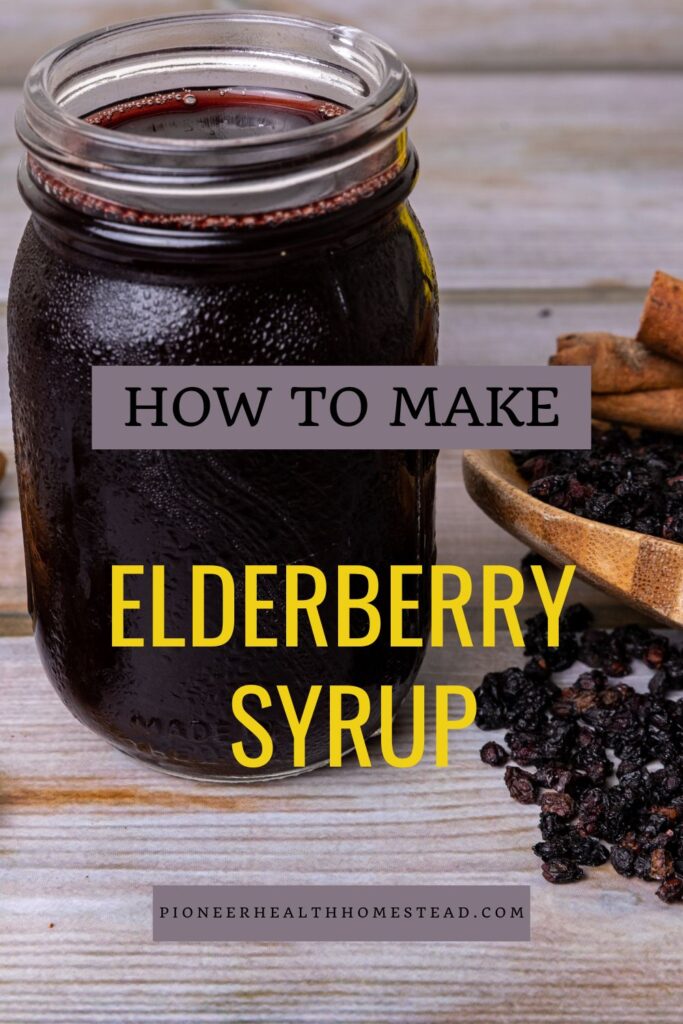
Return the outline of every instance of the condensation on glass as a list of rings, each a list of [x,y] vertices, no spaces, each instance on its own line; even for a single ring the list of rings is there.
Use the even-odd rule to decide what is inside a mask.
[[[127,614],[129,636],[151,637],[149,570],[166,565],[166,635],[189,636],[192,565],[223,565],[239,580],[245,564],[305,564],[320,567],[331,582],[322,620],[334,631],[336,569],[339,564],[370,565],[384,582],[392,564],[430,565],[434,558],[434,452],[324,452],[92,451],[90,433],[90,367],[107,364],[433,364],[436,358],[437,302],[433,268],[423,234],[407,201],[418,166],[405,127],[416,100],[413,78],[392,50],[358,30],[284,16],[238,13],[192,15],[132,23],[83,37],[45,56],[30,72],[17,125],[26,153],[18,179],[31,216],[16,259],[8,308],[11,388],[30,606],[43,663],[59,695],[78,718],[123,751],[173,773],[218,780],[282,775],[292,772],[292,738],[278,709],[250,708],[274,737],[274,757],[259,771],[242,768],[232,757],[233,741],[257,751],[259,743],[231,717],[231,696],[241,684],[288,685],[300,712],[311,684],[353,684],[367,689],[373,706],[366,734],[379,728],[379,686],[392,685],[397,708],[418,672],[423,648],[392,648],[385,629],[372,647],[319,649],[303,635],[299,648],[285,647],[283,615],[276,609],[267,622],[278,648],[247,648],[239,618],[231,642],[221,648],[111,646],[111,565],[140,564],[147,571],[126,585],[141,605]],[[323,692],[308,736],[307,764],[328,760],[328,706]],[[207,590],[207,635],[221,628],[220,594]],[[262,596],[282,608],[282,576],[262,580]],[[422,612],[406,613],[405,631],[424,639],[428,628]]]

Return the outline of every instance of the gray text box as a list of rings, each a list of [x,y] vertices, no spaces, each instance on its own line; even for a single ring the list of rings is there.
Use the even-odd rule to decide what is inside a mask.
[[[530,941],[530,890],[528,886],[425,885],[327,886],[285,885],[205,886],[155,886],[153,892],[153,937],[155,941],[197,942],[238,941]]]
[[[590,367],[577,367],[207,366],[95,366],[92,370],[92,444],[94,449],[335,450],[421,450],[471,447],[488,448],[590,448]]]

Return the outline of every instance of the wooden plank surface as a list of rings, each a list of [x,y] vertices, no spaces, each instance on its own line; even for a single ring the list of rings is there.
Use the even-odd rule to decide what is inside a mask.
[[[422,100],[412,133],[422,158],[423,175],[414,202],[424,222],[443,286],[456,289],[601,288],[614,286],[642,288],[658,264],[683,275],[683,211],[678,199],[683,137],[677,128],[683,93],[683,76],[462,75],[422,77]]]
[[[12,638],[0,638],[0,685],[4,699],[0,734],[0,1020],[18,1024],[88,1024],[191,1021],[195,1024],[358,1024],[498,1024],[582,1024],[599,1004],[601,1024],[639,1024],[652,1005],[662,1010],[656,1024],[678,1021],[675,988],[667,987],[683,919],[654,899],[651,887],[596,870],[582,886],[556,891],[542,882],[530,846],[535,840],[535,810],[512,804],[499,776],[478,761],[483,735],[472,729],[458,735],[452,767],[438,771],[428,762],[400,774],[381,765],[362,773],[353,764],[287,781],[243,787],[202,786],[156,774],[107,747],[72,719],[48,685],[30,637]],[[150,887],[154,884],[277,883],[531,883],[534,944],[443,946],[324,945],[154,946],[150,940]],[[557,304],[550,308],[521,302],[492,305],[446,303],[443,344],[446,362],[472,361],[487,341],[485,360],[542,361],[554,329],[581,329],[604,317],[615,329],[628,330],[638,305]],[[464,494],[455,452],[441,458],[438,507],[440,559],[478,569],[483,560],[514,565],[524,549],[483,517]],[[426,684],[457,681],[475,685],[484,672],[519,660],[502,637],[499,650],[431,652],[421,677]],[[21,566],[17,508],[11,476],[0,510],[0,560]],[[597,607],[602,625],[632,617],[608,599],[578,584],[572,595]],[[21,577],[10,572],[3,583],[21,589]],[[615,989],[611,966],[616,960],[623,982]],[[3,608],[17,599],[2,589]],[[666,950],[657,939],[666,928]]]
[[[597,1019],[602,1024],[678,1024],[682,983],[678,969],[683,917],[654,898],[653,887],[596,869],[582,885],[557,889],[543,884],[533,854],[535,811],[510,802],[499,774],[479,763],[482,734],[473,729],[457,735],[453,765],[439,771],[427,762],[404,773],[378,766],[363,772],[352,764],[279,783],[227,788],[189,783],[155,774],[110,749],[71,718],[49,686],[29,636],[26,616],[16,483],[12,469],[0,488],[0,625],[0,1011],[1,1024],[429,1024],[580,1024]],[[422,101],[414,132],[424,168],[416,201],[436,254],[443,291],[441,348],[443,363],[545,363],[557,333],[588,328],[632,332],[648,279],[656,264],[683,274],[683,237],[679,179],[683,153],[680,124],[683,79],[673,75],[458,74],[421,76]],[[532,884],[532,944],[153,946],[150,936],[152,883],[451,882]],[[571,32],[584,32],[578,12],[593,26],[576,51],[612,59],[596,25],[616,33],[615,19],[677,17],[677,3],[603,3],[603,19],[583,0],[489,0],[444,2],[442,10],[468,12],[461,37],[434,30],[433,53],[461,52],[469,23],[490,63],[513,61],[516,50],[533,66],[534,41],[516,34],[514,16],[557,39],[556,59],[569,60]],[[439,558],[476,570],[486,561],[515,565],[524,549],[482,516],[465,495],[455,452],[441,457],[438,500]],[[10,184],[18,154],[9,123],[18,93],[0,90],[0,173],[8,185],[0,194],[0,302],[6,297],[9,265],[25,215]],[[426,683],[479,681],[483,672],[512,663],[516,656],[505,642],[497,651],[431,651],[421,678]],[[572,597],[590,602],[606,626],[632,616],[609,599],[577,584]],[[651,59],[676,60],[681,37],[658,26]],[[0,379],[0,448],[11,446],[5,378]],[[50,33],[61,14],[38,4]],[[65,12],[86,11],[85,0],[67,0]],[[406,14],[393,7],[395,30]],[[12,24],[40,1],[31,0]],[[368,0],[368,19],[380,9]]]
[[[469,70],[540,69],[675,69],[683,67],[683,11],[678,0],[514,0],[424,0],[418,3],[394,3],[382,0],[259,0],[259,8],[291,12],[358,25],[386,39],[418,69]],[[0,27],[5,41],[0,76],[2,85],[19,82],[32,62],[44,51],[82,32],[131,18],[212,7],[232,9],[240,4],[225,0],[142,0],[138,3],[109,0],[63,0],[57,5],[35,0],[13,5],[7,0],[0,9]],[[246,0],[240,6],[254,6]]]
[[[683,276],[683,207],[680,201],[680,169],[683,165],[683,134],[680,130],[680,111],[683,107],[683,76],[667,75],[424,75],[420,77],[421,99],[412,132],[421,156],[422,174],[415,195],[415,207],[425,227],[435,257],[442,289],[477,293],[511,289],[583,290],[597,293],[610,288],[643,290],[657,265]],[[0,251],[0,300],[6,299],[10,269],[27,214],[12,183],[19,155],[11,120],[20,96],[16,90],[0,90],[0,173],[7,185],[0,194],[3,247]]]
[[[363,771],[349,761],[339,770],[323,770],[285,782],[229,787],[195,784],[155,774],[111,749],[76,723],[49,689],[30,639],[0,640],[0,683],[3,692],[0,839],[3,897],[0,912],[0,1019],[9,1024],[138,1024],[142,1021],[202,1024],[455,1024],[582,1024],[593,1019],[605,1024],[678,1024],[683,981],[678,971],[683,915],[654,898],[654,887],[618,876],[611,868],[593,869],[581,885],[555,888],[544,883],[530,847],[537,839],[537,810],[512,803],[499,773],[482,765],[477,754],[485,735],[472,728],[456,735],[452,765],[439,770],[427,761],[405,772],[378,765]],[[150,940],[152,884],[276,883],[532,884],[532,943],[439,945],[305,944],[153,946]],[[425,683],[477,682],[484,671],[512,663],[508,643],[493,652],[432,651],[421,677]],[[408,716],[402,715],[401,735],[407,740]]]
[[[153,17],[207,9],[212,5],[206,0],[84,0],[63,0],[58,4],[47,3],[43,0],[23,0],[21,4],[3,0],[0,10],[0,37],[2,41],[2,60],[0,64],[0,85],[21,84],[31,65],[45,52],[77,36],[110,25],[138,18]]]
[[[352,23],[385,39],[418,69],[498,71],[511,69],[536,70],[654,69],[681,68],[683,53],[683,10],[676,0],[562,0],[430,0],[420,3],[393,3],[389,0],[303,0],[295,9],[317,17]],[[262,9],[289,11],[293,9],[288,0],[261,0]]]

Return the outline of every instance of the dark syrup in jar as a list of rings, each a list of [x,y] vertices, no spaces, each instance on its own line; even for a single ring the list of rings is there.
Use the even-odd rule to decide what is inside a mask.
[[[348,108],[321,99],[285,91],[264,92],[228,87],[221,87],[177,90],[142,96],[98,110],[85,117],[86,121],[104,128],[139,135],[180,140],[196,139],[207,140],[220,140],[286,132],[312,126],[345,114]]]
[[[378,572],[382,594],[387,594],[390,564],[429,564],[434,558],[434,454],[414,452],[322,452],[92,451],[90,440],[90,376],[92,364],[431,364],[436,358],[436,285],[425,240],[405,198],[409,185],[382,206],[372,187],[333,214],[264,222],[226,218],[226,247],[203,259],[184,249],[183,232],[169,232],[168,252],[157,255],[131,243],[123,254],[101,240],[94,251],[81,244],[82,216],[55,226],[33,219],[24,236],[13,278],[10,317],[12,394],[31,606],[40,651],[55,687],[76,716],[121,748],[168,770],[204,777],[255,776],[232,758],[231,743],[242,739],[249,754],[260,747],[231,717],[231,694],[243,684],[287,685],[300,712],[312,683],[345,683],[367,688],[374,706],[367,735],[379,727],[379,686],[394,685],[397,705],[416,675],[424,652],[417,648],[391,649],[387,629],[370,648],[336,648],[336,576],[339,563],[370,565]],[[343,114],[344,109],[315,98],[211,89],[141,97],[89,115],[88,120],[115,131],[201,139],[290,130]],[[327,574],[330,594],[321,614],[331,646],[316,649],[302,619],[300,648],[285,647],[282,575],[262,578],[261,597],[274,599],[276,611],[262,616],[262,633],[278,636],[278,648],[245,649],[240,609],[242,568],[247,564],[315,564]],[[194,650],[189,645],[191,565],[222,564],[234,573],[237,591],[237,627],[228,647]],[[142,600],[142,610],[127,613],[127,634],[146,637],[145,648],[111,648],[111,563],[144,564],[146,576],[128,581],[127,596]],[[189,638],[186,648],[151,648],[150,566],[166,565],[166,634]],[[249,708],[274,737],[274,757],[259,775],[290,772],[293,745],[276,697],[271,709]],[[328,760],[328,706],[323,693],[308,734],[307,761],[310,766]],[[129,221],[135,211],[95,209],[71,195],[70,207],[115,220]],[[207,636],[220,631],[219,595],[208,592]],[[406,631],[426,638],[426,613],[411,614]],[[388,622],[386,599],[379,598],[383,620]]]

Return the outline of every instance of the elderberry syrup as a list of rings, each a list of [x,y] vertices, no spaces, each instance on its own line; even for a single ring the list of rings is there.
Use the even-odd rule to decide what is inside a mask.
[[[434,272],[425,239],[407,200],[416,176],[416,157],[405,130],[416,99],[412,75],[391,50],[357,30],[284,16],[239,13],[192,15],[132,23],[86,36],[43,57],[29,73],[17,129],[27,152],[18,180],[32,215],[19,249],[11,286],[9,324],[11,390],[30,605],[41,657],[59,695],[78,718],[123,751],[171,772],[209,780],[283,775],[293,771],[292,739],[279,703],[248,708],[274,738],[274,756],[258,771],[239,766],[231,753],[235,741],[256,755],[260,742],[231,715],[232,695],[242,685],[288,686],[299,714],[312,684],[352,684],[368,691],[372,708],[365,735],[379,728],[379,689],[390,683],[397,708],[417,674],[425,645],[392,649],[386,628],[372,647],[318,648],[302,623],[299,647],[286,647],[280,573],[263,579],[259,596],[274,603],[265,632],[278,638],[278,647],[247,647],[239,615],[231,643],[220,647],[112,647],[111,565],[144,565],[144,575],[129,580],[128,636],[151,637],[149,579],[153,565],[166,565],[165,636],[190,636],[192,565],[223,565],[240,581],[246,565],[316,565],[333,582],[339,564],[370,565],[382,581],[378,603],[384,623],[390,564],[416,564],[427,570],[434,559],[434,452],[93,451],[91,444],[91,369],[93,365],[372,364],[429,365],[436,361],[437,302]],[[329,756],[329,708],[323,695],[307,736],[307,766],[323,764]],[[429,628],[415,575],[420,608],[404,614],[404,633],[424,643]],[[208,589],[206,636],[221,632],[219,594]],[[329,635],[336,637],[334,581],[321,617]]]

